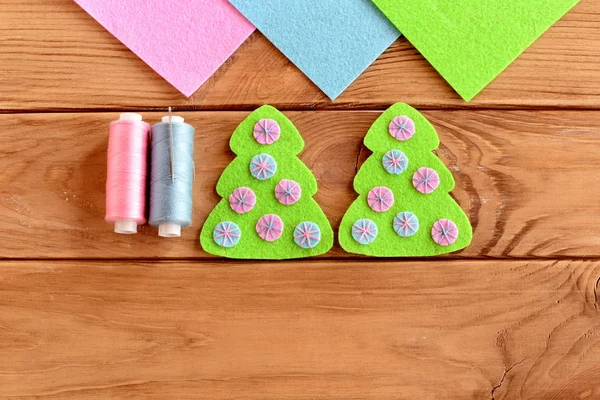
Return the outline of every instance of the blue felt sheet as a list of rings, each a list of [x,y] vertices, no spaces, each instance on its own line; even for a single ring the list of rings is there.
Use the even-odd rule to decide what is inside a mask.
[[[229,0],[233,5],[261,31],[266,37],[300,69],[331,99],[335,99],[380,55],[400,36],[399,32],[373,4],[370,0],[341,1],[337,0]]]

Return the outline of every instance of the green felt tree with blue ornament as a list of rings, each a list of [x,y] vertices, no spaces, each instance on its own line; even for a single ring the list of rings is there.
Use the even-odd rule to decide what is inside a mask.
[[[456,186],[451,172],[433,152],[439,145],[439,139],[435,130],[426,118],[413,108],[403,103],[397,103],[384,112],[370,128],[364,140],[365,146],[373,152],[361,167],[354,180],[354,189],[359,195],[346,212],[339,228],[339,240],[342,247],[348,252],[373,256],[389,257],[406,256],[430,256],[457,251],[469,245],[472,239],[472,227],[466,215],[449,193]]]
[[[200,234],[200,242],[206,252],[225,257],[243,259],[286,259],[307,257],[326,253],[333,246],[333,231],[324,213],[313,198],[317,191],[317,182],[312,173],[298,157],[304,146],[302,137],[291,121],[275,108],[265,105],[251,113],[237,128],[231,136],[230,146],[236,157],[223,173],[217,184],[216,191],[223,198],[210,214]]]

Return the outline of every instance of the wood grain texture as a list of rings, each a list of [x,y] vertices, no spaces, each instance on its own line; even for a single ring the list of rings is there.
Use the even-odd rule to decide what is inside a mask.
[[[454,174],[457,184],[452,194],[468,214],[475,229],[473,245],[456,255],[463,257],[600,257],[599,203],[600,189],[598,174],[600,159],[600,112],[466,111],[431,111],[424,113],[438,130],[443,146],[436,152]],[[118,116],[112,113],[80,114],[28,114],[0,116],[0,125],[12,127],[0,132],[0,172],[0,218],[5,228],[0,230],[0,256],[12,258],[141,258],[167,257],[171,258],[208,257],[199,247],[198,236],[203,222],[220,199],[214,189],[219,176],[234,157],[228,146],[229,136],[248,113],[244,112],[195,112],[181,114],[197,129],[195,155],[197,170],[194,192],[194,222],[178,240],[159,239],[154,228],[145,225],[139,234],[131,236],[116,235],[104,220],[107,139],[109,122]],[[363,137],[380,112],[286,112],[304,136],[307,145],[300,157],[314,173],[320,184],[316,198],[336,230],[346,209],[357,196],[352,187],[356,169],[371,153],[362,146]],[[145,120],[156,123],[162,114],[145,113]],[[336,246],[328,257],[349,256]]]
[[[455,107],[549,107],[600,108],[600,1],[584,0],[545,34],[480,95],[470,103],[464,103],[417,51],[403,38],[396,42],[341,96],[334,102],[329,101],[308,79],[259,33],[254,34],[208,82],[189,99],[180,94],[81,9],[71,0],[3,0],[0,9],[0,111],[37,110],[110,110],[163,109],[170,105],[182,109],[251,109],[266,102],[284,109],[331,108],[382,108],[400,100],[422,108]]]
[[[600,84],[600,1],[584,0],[552,28],[471,103],[464,103],[404,38],[396,42],[335,103],[330,101],[258,32],[196,93],[187,100],[70,0],[0,0],[0,115],[0,168],[0,262],[0,400],[59,399],[363,400],[473,399],[478,400],[600,399],[600,296],[600,202],[600,110]],[[225,261],[207,258],[198,245],[199,228],[219,198],[213,189],[219,176],[233,158],[227,140],[249,111],[266,102],[285,110],[303,134],[307,145],[300,157],[313,171],[321,188],[316,197],[335,228],[355,195],[351,186],[356,170],[369,155],[361,141],[380,110],[399,100],[420,108],[437,128],[443,145],[436,153],[452,171],[458,184],[452,194],[467,212],[476,230],[473,245],[461,253],[427,261],[359,260],[335,247],[324,259],[274,263]],[[136,236],[117,236],[103,219],[108,123],[124,110],[161,110],[143,116],[155,123],[167,107],[200,112],[182,113],[197,129],[194,225],[178,240],[159,239],[148,225]]]
[[[600,263],[581,261],[504,261],[372,262],[215,263],[35,262],[0,262],[0,396],[4,399],[270,399],[411,399],[516,399],[596,399],[600,397],[600,331],[596,286],[600,278]]]

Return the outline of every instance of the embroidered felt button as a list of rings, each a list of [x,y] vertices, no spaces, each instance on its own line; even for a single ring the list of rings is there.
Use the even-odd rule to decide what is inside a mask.
[[[393,118],[389,126],[389,132],[391,136],[400,141],[405,141],[409,139],[414,135],[415,131],[415,126],[413,120],[406,116],[398,116]]]
[[[321,231],[318,225],[311,222],[305,221],[297,225],[294,231],[294,240],[297,245],[302,248],[306,249],[313,248],[320,242],[321,238]]]
[[[236,245],[239,241],[241,237],[241,232],[237,224],[232,222],[226,221],[218,224],[215,228],[213,232],[213,238],[216,244],[222,247],[230,248]]]
[[[362,245],[366,245],[372,243],[376,238],[378,234],[378,229],[376,224],[372,220],[366,219],[360,219],[353,224],[352,229],[352,236],[356,242]]]
[[[396,215],[393,221],[393,226],[395,231],[399,236],[404,237],[409,237],[415,234],[419,229],[419,221],[416,215],[411,212],[401,212]]]
[[[281,180],[275,188],[275,195],[279,202],[284,205],[288,206],[294,204],[300,199],[301,195],[301,187],[297,182],[290,180],[285,179]]]
[[[233,192],[229,197],[229,203],[232,210],[239,214],[243,214],[248,212],[252,210],[256,203],[256,196],[253,190],[247,187],[239,187],[233,191]]]
[[[255,124],[253,132],[254,137],[257,142],[261,144],[272,144],[279,139],[281,130],[279,124],[275,120],[271,119],[261,119]]]
[[[420,192],[424,194],[429,194],[436,190],[439,186],[440,180],[438,173],[434,170],[430,168],[419,168],[413,176],[412,182],[414,187]]]
[[[389,188],[385,187],[376,187],[369,191],[367,198],[367,201],[371,209],[376,212],[384,212],[390,209],[394,203],[394,194]]]
[[[280,238],[282,234],[284,228],[282,219],[278,215],[272,214],[267,214],[259,219],[256,225],[256,230],[259,236],[264,240],[271,242],[276,240]]]
[[[456,224],[452,221],[447,219],[440,219],[434,223],[431,234],[434,241],[439,245],[444,246],[448,246],[456,242],[459,234],[458,228]]]
[[[271,178],[275,173],[277,169],[277,164],[274,158],[268,154],[263,153],[254,157],[250,163],[250,171],[253,177],[260,180],[265,180]]]
[[[407,169],[408,165],[408,159],[404,153],[399,150],[394,149],[387,152],[384,156],[382,160],[382,164],[385,170],[389,173],[395,175],[399,175]]]

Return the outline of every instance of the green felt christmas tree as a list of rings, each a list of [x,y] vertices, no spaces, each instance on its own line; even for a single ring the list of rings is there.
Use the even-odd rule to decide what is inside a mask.
[[[433,126],[417,111],[406,104],[398,103],[389,108],[372,126],[365,137],[364,143],[373,153],[361,167],[354,180],[354,189],[360,195],[348,209],[340,225],[339,240],[342,247],[348,252],[373,256],[391,257],[402,256],[430,256],[457,251],[469,245],[472,239],[472,228],[466,215],[449,193],[456,186],[452,174],[433,152],[439,145],[439,138]]]
[[[235,130],[230,141],[230,147],[237,156],[225,170],[217,183],[216,192],[223,198],[211,213],[204,225],[199,239],[205,252],[230,258],[249,259],[286,259],[307,257],[326,253],[333,246],[333,232],[329,222],[320,207],[313,198],[317,191],[317,182],[312,173],[297,156],[304,147],[303,139],[291,121],[273,107],[265,105],[250,114]]]

